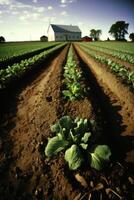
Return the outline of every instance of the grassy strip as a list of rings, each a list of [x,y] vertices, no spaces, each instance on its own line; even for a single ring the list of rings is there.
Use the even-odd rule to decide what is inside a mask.
[[[42,49],[47,47],[52,46],[57,43],[57,44],[60,42],[23,42],[25,43],[17,42],[19,43],[14,43],[12,44],[8,43],[0,44],[0,62],[3,61],[5,61],[9,59],[17,57],[21,55],[25,55],[27,53],[33,52],[37,50]]]
[[[27,59],[36,55],[39,54],[45,50],[47,50],[51,48],[60,44],[61,43],[52,43],[48,44],[45,46],[41,48],[41,47],[37,49],[26,51],[22,53],[18,54],[14,54],[11,56],[4,59],[0,59],[0,69],[4,69],[8,67],[9,66],[14,65],[12,64],[21,62],[21,60]]]
[[[114,42],[105,42],[107,41],[103,42],[101,41],[99,42],[100,41],[94,42],[93,42],[88,45],[96,46],[100,46],[99,47],[108,49],[123,53],[130,54],[134,55],[134,44],[131,42],[116,42],[118,41]]]
[[[37,64],[42,61],[48,56],[55,52],[57,50],[64,46],[65,46],[66,43],[63,43],[55,47],[45,51],[28,59],[23,60],[19,63],[16,63],[11,66],[8,67],[8,68],[0,70],[0,89],[5,88],[7,84],[9,84],[11,80],[15,79],[16,78],[21,77],[24,73],[30,69],[36,64]]]

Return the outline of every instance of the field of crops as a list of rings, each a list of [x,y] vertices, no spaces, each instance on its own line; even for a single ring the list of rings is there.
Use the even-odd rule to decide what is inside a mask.
[[[48,42],[16,42],[18,43],[14,42],[10,42],[6,43],[0,44],[0,61],[3,60],[8,59],[12,57],[27,53],[33,51],[45,48],[46,47],[50,46],[50,43]],[[55,44],[56,43],[52,42],[51,45]]]
[[[8,199],[31,200],[42,199],[65,200],[115,200],[120,199],[125,200],[134,199],[134,95],[134,43],[96,42],[87,43],[81,42],[77,43],[36,43],[36,45],[29,46],[22,44],[24,51],[21,51],[21,47],[15,46],[15,59],[9,59],[13,57],[10,50],[7,61],[3,52],[0,56],[3,60],[0,67],[0,144],[0,197],[4,200]],[[29,54],[31,52],[35,54]]]
[[[130,42],[123,42],[125,43],[121,42],[93,42],[95,43],[90,43],[90,45],[95,46],[99,46],[103,48],[113,49],[114,50],[122,52],[126,52],[129,53],[134,54],[134,44]]]

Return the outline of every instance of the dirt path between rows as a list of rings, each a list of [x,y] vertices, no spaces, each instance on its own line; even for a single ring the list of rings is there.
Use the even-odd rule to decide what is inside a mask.
[[[40,154],[39,150],[41,145],[40,143],[44,134],[48,134],[44,131],[46,130],[48,131],[49,126],[55,121],[57,113],[58,103],[57,99],[59,94],[57,91],[60,90],[58,81],[59,77],[59,67],[64,62],[68,47],[66,47],[56,58],[51,61],[47,68],[45,65],[44,73],[42,70],[42,74],[38,77],[21,92],[17,98],[16,107],[14,101],[13,104],[14,105],[8,114],[6,122],[1,125],[2,130],[2,134],[0,137],[0,172],[1,176],[0,187],[0,195],[2,199],[35,199],[38,194],[37,188],[40,182],[40,179],[43,173],[42,167],[42,163],[40,159]]]
[[[112,112],[110,112],[110,107],[105,107],[105,100],[104,103],[104,108],[107,114],[107,118],[110,118],[111,127],[109,127],[112,131],[112,135],[118,138],[117,139],[117,140],[121,140],[117,137],[121,136],[125,146],[125,144],[130,147],[129,150],[131,149],[132,150],[127,153],[126,159],[129,161],[134,162],[134,149],[133,145],[134,139],[134,132],[133,134],[134,126],[134,96],[125,85],[124,85],[111,73],[110,73],[106,67],[95,61],[83,51],[80,47],[76,46],[75,47],[77,51],[80,56],[89,67],[92,72],[96,77],[98,81],[98,83],[108,98],[110,98],[109,101],[117,111],[115,112],[120,116],[117,120]],[[122,130],[118,132],[118,125],[122,127]],[[123,136],[125,137],[123,139],[122,135]]]
[[[95,53],[95,54],[106,57],[107,58],[113,61],[122,65],[131,71],[134,71],[134,64],[132,64],[126,61],[124,61],[111,55],[107,53],[102,52],[98,50],[93,49],[87,46],[85,46],[83,47],[89,49],[90,52],[90,48],[92,52],[92,49]]]

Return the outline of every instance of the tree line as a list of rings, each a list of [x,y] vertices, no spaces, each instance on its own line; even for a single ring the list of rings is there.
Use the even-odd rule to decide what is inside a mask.
[[[117,21],[117,22],[111,25],[109,32],[115,39],[117,41],[126,41],[125,36],[127,33],[128,35],[128,28],[129,24],[124,21]],[[93,29],[90,30],[90,35],[94,41],[98,41],[100,38],[101,33],[102,35],[102,30],[98,29],[99,30]],[[134,43],[134,33],[130,33],[129,37],[131,41],[133,41]]]

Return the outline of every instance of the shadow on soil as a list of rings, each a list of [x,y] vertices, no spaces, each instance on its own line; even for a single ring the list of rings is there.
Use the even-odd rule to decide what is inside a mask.
[[[50,66],[53,60],[61,51],[64,47],[58,49],[55,53],[51,54],[47,59],[38,63],[34,66],[26,73],[20,78],[17,79],[12,81],[11,82],[6,89],[0,91],[0,178],[0,199],[4,200],[7,199],[15,200],[16,199],[32,199],[32,197],[27,195],[26,193],[26,197],[21,197],[22,191],[26,191],[26,188],[28,188],[28,184],[26,180],[22,178],[18,180],[18,178],[13,180],[11,180],[11,176],[15,176],[21,173],[16,167],[14,172],[11,172],[10,168],[11,164],[13,164],[17,158],[15,158],[12,152],[13,146],[14,144],[12,140],[12,136],[9,134],[11,130],[15,127],[15,120],[14,120],[16,116],[18,103],[19,103],[20,99],[18,98],[20,93],[30,84],[46,69]],[[25,173],[24,176],[25,178]]]
[[[105,142],[111,147],[113,155],[113,159],[116,160],[116,159],[121,161],[122,160],[126,157],[126,153],[131,150],[134,149],[134,136],[122,136],[123,131],[125,131],[126,127],[122,122],[122,117],[119,113],[120,109],[121,111],[121,106],[119,105],[114,105],[111,101],[109,96],[105,94],[103,89],[99,84],[96,78],[87,65],[80,57],[76,51],[76,53],[78,57],[80,67],[82,70],[85,77],[86,77],[87,85],[90,89],[88,94],[88,98],[89,98],[92,104],[94,111],[96,115],[96,119],[99,125],[102,127],[104,135],[104,142]]]

